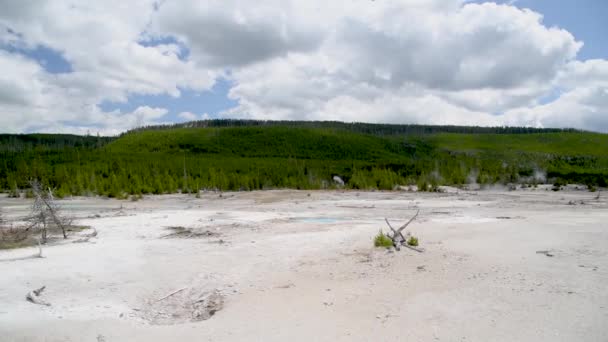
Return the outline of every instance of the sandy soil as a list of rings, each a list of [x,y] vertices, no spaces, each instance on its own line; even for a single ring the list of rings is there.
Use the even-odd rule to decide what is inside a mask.
[[[277,191],[225,194],[206,194],[200,199],[183,196],[149,197],[139,202],[92,199],[63,200],[64,207],[78,217],[78,223],[95,227],[100,235],[88,243],[62,242],[44,249],[44,259],[13,260],[36,253],[34,248],[0,252],[0,341],[404,341],[608,341],[608,194],[599,200],[590,192],[521,191],[509,192],[492,191],[433,194],[412,193],[316,192]],[[409,230],[420,238],[423,254],[407,250],[396,252],[372,248],[373,235],[385,227],[384,216],[397,223],[404,222],[420,208],[421,213]],[[225,306],[208,320],[194,321],[192,301],[209,293],[217,295]],[[0,206],[13,220],[25,214],[29,203],[0,197]],[[26,293],[45,284],[47,288],[42,297],[53,305],[47,307],[26,302]],[[182,234],[169,226],[190,227],[195,234]]]

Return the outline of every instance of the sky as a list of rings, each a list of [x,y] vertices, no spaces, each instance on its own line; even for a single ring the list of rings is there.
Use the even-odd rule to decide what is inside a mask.
[[[608,0],[509,0],[493,2],[458,0],[263,0],[134,0],[118,2],[98,0],[0,0],[0,133],[40,132],[115,135],[138,126],[217,118],[280,120],[335,120],[353,122],[498,126],[565,127],[608,133],[608,19]]]

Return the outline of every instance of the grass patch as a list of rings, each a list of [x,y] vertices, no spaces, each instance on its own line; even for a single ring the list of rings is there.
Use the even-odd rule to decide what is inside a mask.
[[[417,237],[412,236],[408,239],[407,244],[410,246],[415,247],[419,246],[419,241]]]
[[[16,249],[21,248],[29,247],[37,245],[40,238],[41,231],[37,228],[33,228],[27,231],[25,227],[4,226],[6,227],[0,227],[0,250]],[[92,228],[88,226],[80,226],[72,225],[65,228],[68,233],[81,232]],[[56,237],[61,235],[61,228],[52,226],[48,228],[49,240],[50,241]]]
[[[25,239],[27,240],[17,241],[0,241],[0,250],[7,250],[16,249],[34,246],[37,245],[37,241],[35,241],[32,239]]]
[[[374,239],[374,246],[377,247],[381,247],[388,248],[393,247],[393,241],[389,238],[380,230]]]
[[[0,250],[22,248],[37,245],[37,240],[33,238],[33,234],[24,228],[6,227],[0,227]]]
[[[160,238],[198,238],[213,237],[220,236],[220,234],[212,231],[199,229],[195,228],[190,228],[179,226],[172,226],[166,228],[173,232],[163,236]]]
[[[66,227],[66,231],[71,232],[79,232],[91,229],[91,226],[83,226],[71,225]],[[59,229],[55,230],[59,233],[60,231]]]

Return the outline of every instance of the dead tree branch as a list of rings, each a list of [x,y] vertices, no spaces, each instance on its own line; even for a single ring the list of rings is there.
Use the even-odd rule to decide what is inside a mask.
[[[387,234],[387,237],[391,239],[393,242],[394,247],[398,250],[400,250],[400,247],[403,246],[410,249],[420,253],[424,252],[422,250],[409,245],[407,244],[408,239],[411,235],[408,231],[404,237],[403,232],[418,216],[420,211],[419,209],[416,214],[407,222],[396,230],[386,217],[385,220],[392,232],[392,234]]]
[[[51,304],[39,298],[44,290],[45,290],[46,286],[42,286],[42,287],[36,290],[34,290],[30,292],[26,295],[26,300],[32,303],[45,306],[51,306]]]
[[[183,288],[182,288],[171,293],[155,301],[158,302],[159,302],[172,296],[187,289],[187,287]]]
[[[97,237],[98,233],[96,229],[92,227],[91,229],[93,229],[93,232],[89,234],[83,235],[82,238],[77,240],[73,241],[73,243],[84,243],[89,242],[90,239],[93,238]]]

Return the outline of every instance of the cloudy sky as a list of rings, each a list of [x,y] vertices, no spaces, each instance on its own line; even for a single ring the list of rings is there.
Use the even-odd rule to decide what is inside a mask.
[[[458,0],[165,0],[0,0],[0,132],[58,132],[115,134],[140,125],[187,121],[206,118],[237,118],[471,125],[498,125],[546,127],[572,127],[608,133],[608,0],[528,0],[491,2]]]

